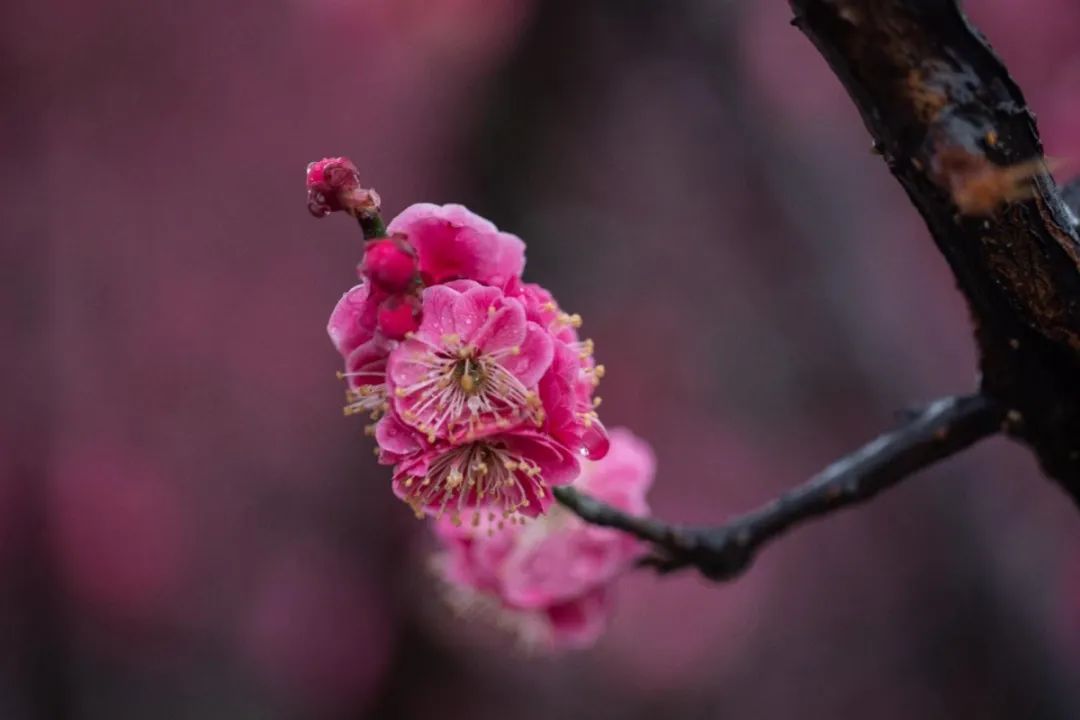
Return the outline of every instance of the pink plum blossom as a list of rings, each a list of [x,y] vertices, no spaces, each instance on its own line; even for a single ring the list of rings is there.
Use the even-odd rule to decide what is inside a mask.
[[[603,630],[609,611],[609,593],[612,582],[631,566],[642,550],[638,540],[618,531],[590,525],[562,507],[554,507],[542,517],[521,523],[505,523],[482,512],[475,513],[471,522],[455,523],[453,518],[442,517],[434,528],[445,550],[436,558],[436,570],[450,586],[454,599],[495,609],[499,620],[511,623],[527,642],[552,647],[582,647],[593,643]],[[574,487],[627,512],[640,515],[649,512],[645,497],[655,472],[655,459],[649,446],[626,429],[612,430],[610,452],[601,462],[586,462]]]
[[[466,441],[515,428],[528,421],[539,427],[544,417],[536,386],[553,361],[553,340],[543,328],[527,319],[521,302],[505,296],[501,290],[471,281],[458,281],[452,284],[429,287],[423,292],[423,319],[418,330],[391,352],[387,367],[387,377],[395,413],[406,423],[426,435],[430,444],[439,439],[453,442]]]
[[[458,522],[472,510],[472,522],[495,526],[544,514],[554,503],[550,488],[572,482],[579,471],[579,458],[597,461],[607,453],[610,440],[595,411],[594,390],[605,370],[592,359],[593,341],[579,339],[580,316],[563,312],[549,291],[520,277],[525,263],[523,241],[459,205],[416,204],[406,209],[387,227],[388,236],[367,241],[359,272],[363,281],[344,295],[332,312],[327,328],[333,345],[346,360],[346,414],[366,414],[376,422],[365,429],[375,437],[380,463],[394,466],[392,489],[421,516],[434,515]],[[308,167],[308,196],[358,215],[350,196],[359,186],[354,165],[343,158],[330,158]],[[585,607],[574,597],[558,612],[585,627],[602,604],[598,593]]]
[[[404,234],[418,255],[420,271],[426,285],[434,285],[457,279],[469,279],[488,285],[499,286],[522,274],[525,262],[525,246],[521,239],[509,233],[499,231],[494,224],[456,203],[440,206],[428,203],[418,203],[407,208],[389,223],[387,232]]]
[[[579,473],[579,461],[569,450],[542,433],[522,429],[459,444],[425,444],[422,438],[404,433],[390,420],[384,420],[375,434],[382,440],[395,442],[387,448],[391,455],[404,456],[411,450],[412,454],[399,461],[395,468],[393,486],[395,494],[410,505],[419,517],[433,515],[458,523],[472,510],[470,520],[475,526],[487,522],[503,525],[506,520],[517,521],[524,517],[536,517],[549,509],[553,503],[550,487],[570,484]]]

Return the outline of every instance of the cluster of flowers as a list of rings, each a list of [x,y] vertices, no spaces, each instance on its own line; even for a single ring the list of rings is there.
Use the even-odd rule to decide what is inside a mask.
[[[522,281],[525,243],[459,205],[413,204],[382,229],[378,194],[361,187],[355,166],[345,158],[330,158],[308,165],[308,208],[316,217],[342,210],[357,217],[369,235],[359,273],[361,282],[343,295],[331,314],[327,332],[345,361],[346,414],[368,414],[380,463],[393,465],[393,491],[421,517],[433,516],[445,550],[436,564],[443,579],[476,605],[498,606],[533,643],[543,640],[554,646],[588,644],[604,625],[607,587],[640,551],[635,541],[615,531],[592,527],[553,504],[552,487],[574,483],[599,498],[631,512],[645,512],[644,495],[652,479],[653,461],[647,446],[624,430],[609,435],[597,415],[594,391],[605,371],[593,358],[593,342],[579,338],[580,316],[563,312],[547,289]]]

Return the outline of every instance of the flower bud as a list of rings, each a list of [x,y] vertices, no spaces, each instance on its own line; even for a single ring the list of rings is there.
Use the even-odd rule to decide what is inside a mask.
[[[377,320],[378,328],[387,339],[394,340],[403,340],[407,333],[413,332],[419,327],[420,319],[420,308],[418,300],[411,296],[402,296],[398,295],[390,298],[383,302],[378,311]]]
[[[360,269],[361,274],[368,278],[373,285],[391,294],[406,292],[413,284],[417,276],[418,264],[416,254],[401,236],[368,242]]]
[[[324,217],[332,212],[343,211],[356,215],[362,212],[369,213],[378,211],[381,201],[377,193],[373,190],[361,188],[358,171],[354,163],[348,159],[343,157],[321,159],[308,165],[306,179],[308,194],[308,209],[315,217]]]

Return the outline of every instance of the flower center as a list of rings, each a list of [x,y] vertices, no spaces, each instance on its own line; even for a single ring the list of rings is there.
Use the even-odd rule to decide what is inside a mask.
[[[453,375],[461,390],[468,395],[474,395],[482,391],[486,376],[481,365],[476,359],[476,351],[470,347],[462,349],[459,353],[462,357],[456,364],[453,371]]]
[[[518,378],[500,363],[503,358],[520,353],[520,348],[513,347],[494,352],[486,353],[473,346],[462,344],[458,335],[448,335],[437,345],[413,338],[427,347],[410,360],[422,370],[411,384],[396,387],[395,394],[401,400],[400,409],[403,420],[427,435],[432,444],[440,436],[455,442],[471,439],[493,431],[509,429],[529,417],[538,425],[543,421],[543,410],[537,394],[524,386]]]
[[[541,467],[537,463],[514,452],[501,443],[474,442],[451,449],[430,464],[426,476],[408,476],[403,482],[407,501],[420,518],[426,510],[434,510],[440,518],[447,511],[455,523],[460,523],[463,514],[473,507],[472,523],[479,526],[486,511],[490,525],[501,529],[505,522],[525,522],[519,510],[547,496]],[[501,508],[501,517],[492,510],[482,510],[483,507]]]

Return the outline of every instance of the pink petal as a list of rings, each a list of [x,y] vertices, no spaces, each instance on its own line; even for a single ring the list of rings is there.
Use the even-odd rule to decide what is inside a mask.
[[[387,377],[392,396],[393,388],[409,386],[417,382],[428,372],[428,368],[419,362],[419,359],[427,354],[428,348],[424,343],[417,339],[407,339],[400,344],[389,354],[387,365]]]
[[[474,343],[480,330],[490,318],[490,308],[495,307],[502,297],[502,292],[496,288],[476,285],[457,297],[453,307],[454,331],[462,340],[466,344]]]
[[[605,427],[599,419],[593,419],[583,426],[581,434],[581,446],[587,459],[593,461],[598,461],[602,459],[608,454],[610,446],[610,440]]]
[[[405,458],[421,451],[425,448],[420,439],[414,431],[399,420],[395,414],[391,413],[382,418],[376,426],[375,437],[380,449],[386,453],[393,463],[401,462]]]
[[[441,337],[456,332],[456,325],[454,317],[454,307],[461,293],[445,286],[436,285],[425,289],[422,296],[422,307],[423,319],[419,332],[423,334],[430,342],[441,343]]]
[[[459,205],[438,206],[429,204],[417,204],[408,208],[391,221],[387,231],[407,234],[410,243],[417,251],[421,273],[429,284],[437,284],[461,278],[469,278],[488,285],[501,286],[512,278],[520,275],[524,267],[524,243],[515,236],[498,231],[494,224]]]
[[[526,338],[527,332],[525,315],[524,310],[519,303],[508,300],[505,305],[490,316],[485,312],[484,324],[474,334],[472,342],[485,354],[489,354],[515,347],[520,347]]]
[[[328,323],[327,330],[334,347],[345,357],[360,345],[370,340],[374,333],[377,305],[374,298],[369,298],[369,285],[362,283],[353,287],[342,296],[331,313]]]
[[[520,345],[520,353],[503,359],[500,363],[518,378],[524,386],[531,388],[536,386],[552,363],[554,352],[554,344],[549,334],[535,323],[529,322],[526,327],[526,332],[524,340]]]

